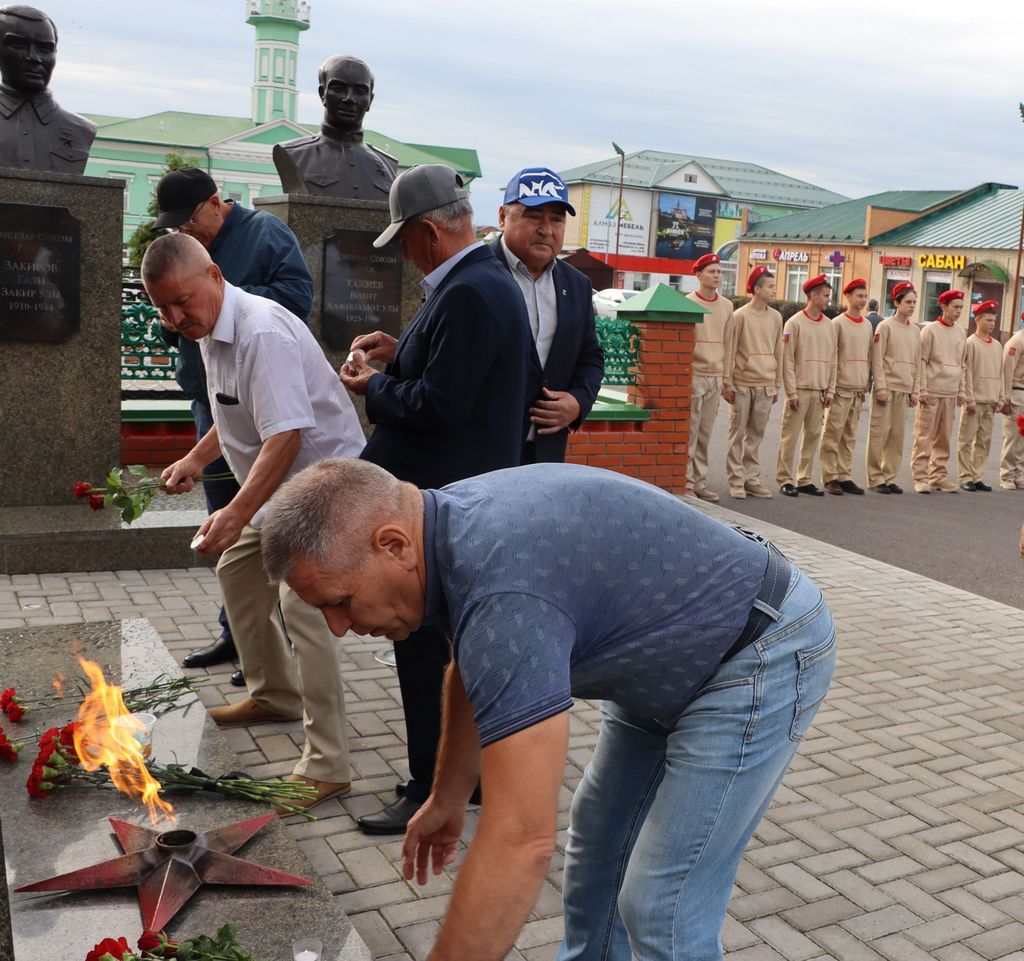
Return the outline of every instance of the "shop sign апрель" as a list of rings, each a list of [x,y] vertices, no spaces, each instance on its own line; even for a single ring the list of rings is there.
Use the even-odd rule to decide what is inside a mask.
[[[918,265],[924,269],[951,270],[963,270],[966,266],[966,256],[936,253],[926,254],[922,253],[917,256]]]
[[[785,251],[780,248],[776,248],[773,253],[773,257],[776,261],[784,263],[808,263],[810,259],[808,252],[802,251]]]

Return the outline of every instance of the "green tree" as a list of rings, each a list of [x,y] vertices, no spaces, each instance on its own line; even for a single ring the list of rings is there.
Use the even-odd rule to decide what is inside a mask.
[[[141,223],[127,241],[128,258],[130,265],[134,267],[139,267],[147,249],[160,233],[152,227],[160,211],[157,204],[155,189],[146,212],[151,218]],[[198,158],[189,157],[173,152],[165,156],[166,167],[164,173],[177,170],[183,167],[198,166],[199,162]]]

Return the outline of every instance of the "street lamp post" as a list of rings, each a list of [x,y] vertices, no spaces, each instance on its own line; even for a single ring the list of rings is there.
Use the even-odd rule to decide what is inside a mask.
[[[616,233],[614,261],[616,274],[619,272],[619,250],[622,214],[625,154],[622,148],[613,142],[612,145],[615,151],[620,156],[620,171],[618,201],[616,208]]]

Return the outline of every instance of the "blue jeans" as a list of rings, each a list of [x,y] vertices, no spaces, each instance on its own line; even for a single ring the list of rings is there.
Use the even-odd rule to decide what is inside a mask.
[[[835,661],[835,634],[832,618],[817,585],[795,570],[788,593],[763,635],[720,666],[678,718],[657,721],[630,714],[611,702],[602,704],[603,722],[595,752],[573,799],[563,887],[565,934],[557,961],[721,961],[720,932],[741,854],[767,808],[830,683]]]
[[[232,479],[202,484],[209,514],[225,507],[239,491],[239,486],[236,480]],[[197,442],[205,436],[214,425],[210,407],[193,399],[191,406],[196,428]],[[231,470],[223,457],[219,457],[203,470],[203,475],[213,475]],[[229,623],[223,605],[218,616],[223,638],[233,640]]]

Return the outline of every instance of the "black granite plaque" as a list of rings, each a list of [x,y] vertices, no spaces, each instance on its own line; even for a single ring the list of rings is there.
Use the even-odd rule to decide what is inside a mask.
[[[0,203],[0,341],[59,342],[67,339],[80,329],[80,224],[67,208],[37,205]]]
[[[334,232],[324,241],[324,258],[322,312],[322,336],[330,348],[347,351],[353,339],[360,334],[381,330],[397,337],[400,332],[402,261],[396,244],[384,250],[371,246],[378,232],[342,229]]]

